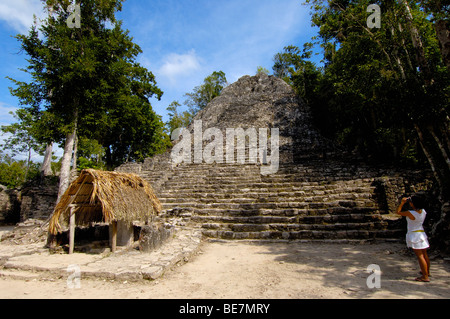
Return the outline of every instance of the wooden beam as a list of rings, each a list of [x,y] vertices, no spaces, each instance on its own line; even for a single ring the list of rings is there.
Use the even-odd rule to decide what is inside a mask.
[[[111,244],[111,251],[113,254],[116,250],[117,240],[117,221],[112,221],[111,224],[112,233]]]
[[[69,254],[73,254],[74,248],[75,229],[75,208],[72,206],[70,206],[70,213],[69,211],[70,216],[69,233]]]
[[[71,196],[70,199],[69,204],[68,202],[69,205],[72,204],[73,200],[75,199],[85,182],[87,178],[87,177],[86,175],[81,183],[82,184],[78,183],[78,185],[79,185],[77,190],[75,194],[73,195],[69,195]],[[69,187],[74,185],[71,184]]]
[[[75,207],[76,209],[88,207],[96,207],[101,205],[98,203],[91,204],[89,203],[77,203],[73,204],[74,203],[70,204],[71,207]]]

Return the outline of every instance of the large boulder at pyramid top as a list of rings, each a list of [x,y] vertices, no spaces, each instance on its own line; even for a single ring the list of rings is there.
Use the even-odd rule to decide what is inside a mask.
[[[202,121],[203,131],[209,128],[219,128],[225,138],[226,128],[242,129],[255,128],[258,133],[260,128],[279,128],[279,141],[280,163],[292,162],[299,158],[320,156],[329,149],[328,143],[324,140],[313,126],[310,112],[307,106],[288,84],[281,79],[261,73],[255,76],[243,76],[237,81],[224,88],[220,96],[215,98],[202,110],[193,119]],[[192,132],[194,128],[193,122],[188,129]],[[268,143],[270,149],[270,137]]]

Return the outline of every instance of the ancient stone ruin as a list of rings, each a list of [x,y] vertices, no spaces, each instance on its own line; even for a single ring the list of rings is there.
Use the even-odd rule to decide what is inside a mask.
[[[221,95],[209,103],[207,107],[198,113],[183,137],[193,138],[185,146],[192,145],[185,161],[174,161],[174,154],[170,151],[146,160],[142,163],[127,163],[117,168],[118,172],[132,172],[151,182],[165,213],[181,212],[190,217],[191,226],[201,227],[203,235],[207,237],[230,239],[316,239],[337,241],[344,240],[399,239],[404,235],[404,227],[394,215],[398,197],[402,194],[429,188],[430,182],[427,172],[410,172],[388,167],[373,167],[344,152],[322,137],[313,126],[309,109],[285,82],[273,76],[261,74],[251,77],[246,75],[224,89]],[[238,161],[238,150],[233,150],[235,162],[217,160],[208,162],[195,154],[195,147],[201,145],[201,155],[211,151],[211,143],[226,141],[226,130],[242,128],[247,133],[249,128],[279,129],[279,166],[274,174],[261,174],[261,166],[268,165],[262,157],[274,154],[269,142],[267,153],[251,153],[251,136],[245,137],[245,161]],[[213,153],[225,147],[225,142],[215,145]],[[195,130],[200,128],[203,134],[196,142]],[[211,128],[217,133],[213,138],[205,132]],[[258,157],[255,162],[251,155]]]
[[[221,95],[210,102],[207,107],[199,112],[190,126],[185,130],[190,136],[190,146],[189,161],[174,162],[173,150],[146,160],[142,163],[126,163],[117,168],[118,172],[135,173],[150,183],[163,206],[160,221],[175,220],[183,226],[190,226],[201,229],[205,237],[232,239],[298,239],[345,240],[398,239],[404,236],[405,227],[394,213],[400,195],[430,188],[431,180],[429,172],[423,171],[412,172],[394,167],[374,167],[343,151],[321,136],[314,127],[309,109],[287,83],[278,78],[259,73],[256,77],[245,76],[224,89]],[[53,211],[57,194],[57,184],[28,186],[19,192],[2,190],[0,194],[0,222],[10,219],[23,223],[27,220],[42,221],[47,219]],[[274,129],[278,129],[278,165],[272,174],[262,174],[262,167],[270,165],[274,151],[271,141]],[[240,142],[237,135],[232,138],[234,144],[231,153],[227,148],[229,128],[242,133]],[[155,246],[155,237],[148,232],[144,240],[150,248]],[[215,161],[207,162],[204,157],[211,149],[210,145],[219,141],[211,153]],[[252,132],[256,134],[256,153],[252,148]],[[209,128],[221,133],[213,137],[207,134]],[[266,132],[267,141],[261,142],[261,129]],[[196,140],[195,129],[201,130],[200,142]],[[215,154],[223,148],[222,161]],[[184,137],[177,140],[174,150]],[[200,144],[200,158],[196,148]]]
[[[150,184],[162,207],[159,214],[140,224],[135,222],[135,216],[129,219],[117,218],[117,231],[111,231],[111,225],[99,223],[84,227],[73,227],[84,223],[76,218],[96,216],[95,221],[106,221],[104,203],[123,207],[113,211],[139,216],[143,210],[139,197],[132,197],[122,186],[91,202],[95,177],[77,179],[69,190],[66,205],[71,211],[78,209],[73,218],[68,218],[69,229],[57,236],[58,247],[67,247],[86,253],[84,264],[80,261],[82,276],[120,280],[157,279],[172,266],[189,260],[201,245],[202,238],[262,240],[317,240],[341,243],[380,240],[404,240],[406,225],[394,212],[400,195],[430,188],[431,179],[426,171],[413,172],[392,167],[374,167],[337,148],[314,128],[308,108],[286,83],[275,77],[262,74],[252,77],[246,76],[224,89],[222,93],[197,115],[190,127],[180,133],[172,150],[139,163],[125,163],[115,170],[121,173],[135,173]],[[57,276],[67,276],[67,264],[60,266],[36,264],[36,257],[48,256],[48,260],[54,260],[53,255],[64,251],[42,248],[47,238],[47,220],[54,210],[57,193],[57,184],[45,184],[30,186],[17,192],[2,188],[0,194],[0,222],[12,216],[20,221],[13,230],[0,235],[4,250],[0,255],[0,270],[17,276],[15,270],[51,273]],[[103,182],[108,179],[104,175],[121,175],[108,180],[127,186],[125,174],[90,172]],[[108,247],[120,246],[119,223],[126,222],[124,246],[111,255]],[[278,155],[276,169],[268,173],[263,169],[271,166]],[[182,161],[178,161],[175,150],[182,150]],[[232,140],[232,149],[225,144]],[[16,245],[25,244],[22,250]]]

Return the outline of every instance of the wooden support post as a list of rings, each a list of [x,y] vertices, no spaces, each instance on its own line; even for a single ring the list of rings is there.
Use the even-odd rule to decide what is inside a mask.
[[[111,251],[113,254],[116,250],[117,240],[117,221],[112,221],[111,224],[112,228],[111,226],[112,233],[111,240]]]
[[[74,248],[75,229],[75,210],[74,206],[71,205],[70,208],[70,215],[69,234],[69,254],[73,254]]]

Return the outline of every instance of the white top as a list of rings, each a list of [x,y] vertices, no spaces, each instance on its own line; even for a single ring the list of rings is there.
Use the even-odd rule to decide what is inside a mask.
[[[421,209],[421,213],[417,213],[419,212],[412,210],[408,211],[415,217],[415,220],[413,220],[408,217],[406,218],[407,222],[407,228],[408,232],[411,232],[419,230],[424,230],[422,226],[426,216],[426,212],[425,209]]]

